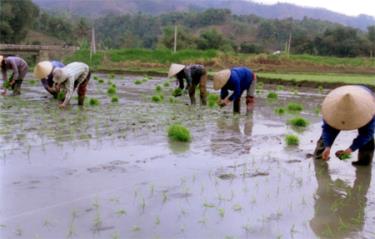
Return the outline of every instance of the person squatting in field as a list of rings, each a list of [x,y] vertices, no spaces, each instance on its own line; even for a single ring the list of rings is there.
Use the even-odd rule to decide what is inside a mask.
[[[53,73],[54,69],[64,67],[64,64],[58,61],[42,61],[37,64],[34,69],[34,75],[36,79],[40,79],[41,82],[44,88],[55,98],[57,98],[60,90],[54,87],[53,77]]]
[[[169,70],[168,77],[170,78],[175,76],[179,84],[179,87],[182,91],[184,88],[184,78],[187,84],[186,89],[188,89],[191,102],[192,106],[196,104],[195,93],[196,87],[199,85],[201,104],[206,106],[207,102],[207,91],[206,87],[207,79],[207,72],[204,67],[205,66],[199,65],[189,65],[187,66],[179,64],[172,64]]]
[[[91,73],[89,69],[89,66],[83,63],[79,62],[74,62],[69,64],[62,68],[57,68],[53,70],[53,75],[54,87],[57,87],[59,90],[61,86],[65,88],[63,89],[66,93],[64,102],[59,105],[59,107],[64,108],[68,105],[73,94],[78,87],[78,105],[84,105],[85,96],[87,91],[87,86],[90,79]]]
[[[375,96],[371,90],[363,86],[354,85],[352,86],[345,86],[337,88],[328,94],[322,104],[323,123],[322,130],[322,134],[317,144],[314,154],[315,158],[318,159],[328,160],[333,143],[341,130],[358,130],[358,135],[353,141],[350,147],[345,150],[340,150],[336,152],[336,156],[340,158],[345,155],[350,155],[358,149],[358,160],[351,163],[355,166],[365,166],[371,164],[375,147],[374,148],[375,112]]]
[[[220,100],[219,105],[222,107],[226,106],[233,102],[233,113],[240,113],[240,101],[242,93],[246,90],[247,94],[246,98],[247,112],[252,112],[254,105],[255,100],[254,99],[256,84],[256,76],[251,69],[244,67],[235,67],[235,68],[223,70],[218,72],[214,74],[213,81],[213,86],[215,90],[221,89]],[[228,96],[229,94],[228,90],[233,91],[232,95]]]
[[[3,82],[3,86],[4,90],[1,94],[6,95],[8,87],[9,89],[10,87],[13,91],[13,95],[20,95],[21,93],[21,87],[23,80],[26,75],[28,71],[28,65],[23,59],[19,57],[13,56],[6,57],[0,56],[0,67],[2,72]],[[9,79],[8,80],[7,73],[8,69],[13,71]]]

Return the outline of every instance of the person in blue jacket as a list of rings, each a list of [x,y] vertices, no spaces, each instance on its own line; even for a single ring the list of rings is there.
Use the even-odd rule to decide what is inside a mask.
[[[318,140],[314,155],[318,159],[328,160],[330,155],[331,149],[334,142],[341,130],[358,130],[358,135],[347,149],[336,151],[336,157],[341,158],[345,155],[349,155],[358,150],[358,160],[351,163],[355,166],[365,166],[371,164],[375,147],[374,141],[375,119],[375,97],[371,90],[365,87],[356,85],[346,86],[337,88],[329,93],[323,102],[322,107],[323,121],[322,134],[319,140]]]
[[[234,113],[240,113],[240,102],[241,96],[245,90],[247,91],[246,102],[247,108],[247,112],[252,112],[254,105],[254,101],[256,82],[256,76],[254,72],[250,69],[246,67],[235,67],[235,68],[223,70],[218,72],[214,74],[213,81],[213,86],[215,90],[221,89],[220,100],[219,104],[223,107],[228,105],[233,102],[233,109]],[[229,91],[233,91],[233,92],[229,97]]]
[[[52,73],[55,68],[60,68],[64,67],[64,64],[58,61],[42,61],[37,64],[34,69],[34,74],[35,78],[41,80],[41,82],[44,87],[50,94],[54,96],[56,99],[58,95],[60,91],[61,90],[55,87],[54,88],[53,75]]]

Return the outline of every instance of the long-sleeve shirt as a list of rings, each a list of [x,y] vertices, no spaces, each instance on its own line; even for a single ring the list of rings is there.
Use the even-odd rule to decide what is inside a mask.
[[[242,94],[245,90],[249,90],[250,87],[253,82],[254,78],[254,74],[249,68],[243,67],[239,67],[235,68],[231,68],[231,75],[228,81],[221,90],[221,99],[225,99],[228,95],[229,94],[229,90],[233,91],[233,93],[229,98],[230,101],[234,101],[240,98]]]
[[[375,126],[375,116],[369,123],[362,127],[358,129],[358,135],[353,141],[350,147],[350,148],[353,152],[361,148],[365,145],[371,140],[372,140],[374,136]],[[322,137],[324,144],[325,147],[331,147],[333,144],[340,131],[334,128],[329,125],[324,121],[323,122],[323,127],[322,125],[323,130]]]
[[[3,80],[4,82],[8,80],[7,74],[7,70],[12,70],[13,72],[13,79],[11,80],[16,80],[23,79],[28,71],[28,65],[22,58],[13,56],[9,56],[11,57],[6,57],[4,60],[4,66],[2,66],[2,74]]]
[[[64,87],[66,92],[64,104],[68,103],[70,100],[73,94],[75,88],[78,88],[81,83],[86,80],[86,79],[89,74],[89,66],[83,63],[79,62],[74,62],[69,64],[62,68],[61,68],[63,73],[61,78],[54,77],[53,80],[56,83],[63,84]]]
[[[41,82],[45,89],[53,95],[57,94],[55,93],[57,92],[50,91],[50,88],[53,87],[53,70],[56,68],[63,68],[64,66],[64,64],[58,61],[51,61],[53,67],[51,72],[46,78],[42,79],[41,78]]]
[[[184,89],[184,81],[182,80],[186,79],[188,88],[191,84],[198,85],[202,76],[207,73],[203,65],[199,65],[195,64],[196,65],[189,65],[184,68],[181,72],[176,75],[177,78],[179,83],[179,87],[182,89]]]

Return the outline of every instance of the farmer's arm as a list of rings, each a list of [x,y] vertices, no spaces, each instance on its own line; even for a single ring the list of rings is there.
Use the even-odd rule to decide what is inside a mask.
[[[375,125],[375,118],[373,118],[368,124],[358,130],[359,134],[358,135],[353,141],[352,145],[349,147],[352,152],[353,152],[362,147],[366,144],[373,138]]]
[[[229,93],[227,87],[223,87],[221,90],[220,97],[221,99],[225,99],[228,95]]]
[[[233,94],[229,97],[229,101],[233,101],[232,102],[240,98],[241,96],[241,88],[240,79],[236,77],[236,78],[233,79],[234,90]]]
[[[323,141],[325,149],[326,148],[331,148],[331,147],[333,144],[340,131],[330,126],[325,122],[324,121],[322,128],[323,129],[322,136]]]

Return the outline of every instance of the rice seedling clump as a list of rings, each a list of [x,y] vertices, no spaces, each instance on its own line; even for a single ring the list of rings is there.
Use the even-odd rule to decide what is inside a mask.
[[[113,95],[115,96],[112,96],[111,101],[112,103],[116,103],[119,102],[119,97],[117,95]]]
[[[107,91],[108,96],[109,95],[113,95],[117,93],[117,91],[115,87],[111,86],[110,86]]]
[[[93,106],[97,106],[101,104],[100,103],[99,99],[93,98],[92,97],[89,101],[89,105]]]
[[[163,99],[164,97],[160,95],[153,95],[151,99],[153,102],[158,103],[162,101],[163,101]]]
[[[301,104],[297,103],[289,103],[287,107],[288,111],[293,112],[298,112],[303,111],[303,106]]]
[[[288,135],[286,135],[285,138],[285,142],[287,145],[288,146],[295,146],[299,145],[299,140],[298,136],[290,134]]]
[[[180,124],[175,124],[168,127],[168,137],[173,140],[183,142],[187,142],[191,141],[191,134],[189,130],[185,127]]]
[[[219,99],[219,96],[215,94],[209,94],[207,99],[208,101],[208,106],[212,108],[217,106],[217,103]]]
[[[293,126],[296,127],[304,128],[308,126],[309,125],[309,121],[304,118],[300,117],[295,117],[297,118],[290,119],[288,123]]]
[[[278,94],[275,92],[269,92],[267,96],[268,99],[271,100],[277,100],[278,98]]]
[[[181,96],[183,92],[184,91],[180,88],[176,88],[172,93],[172,94],[174,97]]]
[[[156,92],[161,92],[162,91],[162,87],[159,85],[157,85],[155,89]]]
[[[143,83],[141,80],[136,80],[135,79],[134,84],[139,85]]]
[[[277,114],[280,115],[284,115],[286,111],[285,108],[279,107],[281,108],[277,108],[273,111]]]

